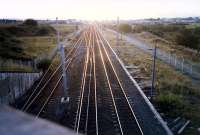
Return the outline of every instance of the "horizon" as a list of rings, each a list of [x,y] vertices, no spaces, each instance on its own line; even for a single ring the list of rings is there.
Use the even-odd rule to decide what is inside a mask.
[[[159,19],[178,19],[193,18],[199,18],[200,20],[200,15],[198,16],[192,16],[178,17],[179,16],[175,17],[162,17],[150,18],[146,18],[130,19],[124,19],[119,17],[119,19],[119,20],[124,21],[128,21],[133,20],[133,21],[137,20],[141,20],[156,19],[154,20]],[[57,17],[53,18],[34,18],[29,17],[25,18],[0,18],[1,20],[5,19],[6,20],[25,20],[29,19],[40,20],[47,20],[51,21],[56,20]],[[115,21],[118,17],[116,17],[116,19],[99,20],[92,20],[86,19],[70,18],[59,18],[57,19],[61,21],[64,20],[62,21],[67,20],[74,20],[72,19],[83,21]]]
[[[102,1],[94,0],[84,0],[86,1],[76,0],[72,1],[68,0],[61,0],[57,1],[53,0],[45,0],[41,1],[37,0],[8,0],[6,1],[0,0],[2,6],[0,10],[0,18],[9,18],[24,19],[31,18],[41,20],[48,20],[46,19],[52,20],[57,17],[61,20],[68,19],[73,18],[71,19],[86,20],[115,20],[119,16],[121,20],[132,20],[154,18],[175,18],[196,17],[200,17],[200,11],[199,4],[200,6],[200,1],[196,0],[170,0],[166,1],[160,0],[151,0],[153,1],[142,0],[138,1],[134,0],[100,0]]]

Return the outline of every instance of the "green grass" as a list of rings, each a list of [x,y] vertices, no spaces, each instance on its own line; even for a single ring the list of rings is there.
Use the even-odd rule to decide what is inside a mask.
[[[4,62],[3,66],[1,63],[0,67],[0,71],[22,71],[24,68],[24,71],[28,71],[32,70],[32,67],[21,66],[11,63],[5,63],[6,59],[31,60],[32,60],[38,57],[46,56],[50,53],[52,49],[56,47],[57,43],[56,35],[54,29],[59,29],[61,32],[62,39],[63,38],[68,34],[74,31],[75,27],[75,26],[71,25],[61,24],[54,26],[53,24],[53,27],[48,25],[39,25],[38,28],[31,27],[29,28],[23,26],[9,25],[0,25],[0,57]],[[23,31],[19,31],[19,30],[19,29]],[[36,29],[38,30],[33,30]]]
[[[30,59],[28,60],[35,58],[29,53],[36,52],[33,48],[30,52],[27,52],[27,48],[32,48],[30,47],[32,46],[28,46],[29,43],[34,43],[32,42],[36,41],[35,45],[36,44],[38,44],[37,41],[37,40],[32,41],[32,40],[29,42],[27,42],[26,38],[33,39],[38,39],[38,37],[45,37],[46,39],[46,36],[50,37],[55,37],[55,29],[52,27],[48,25],[31,26],[21,25],[0,25],[0,57],[9,59],[21,59],[25,60]],[[32,44],[30,44],[34,46],[31,47],[36,47]],[[36,56],[39,54],[35,54]],[[43,44],[43,43],[44,42],[40,43]],[[43,47],[43,45],[40,46]]]
[[[33,36],[31,37],[20,37],[13,39],[15,40],[10,39],[9,41],[5,42],[4,43],[4,44],[0,46],[1,57],[4,58],[24,60],[30,60],[35,58],[43,54],[48,54],[56,45],[56,41],[55,36],[43,36],[35,37],[37,36]],[[7,43],[9,44],[6,44]]]
[[[187,24],[186,28],[191,29],[199,28],[200,27],[200,23],[193,23],[188,25]]]
[[[23,43],[24,52],[26,56],[31,58],[32,59],[36,58],[41,55],[43,54],[47,54],[48,55],[51,51],[52,49],[56,47],[57,43],[56,45],[56,37],[54,36],[39,36],[37,37],[20,37],[19,39],[24,42]]]
[[[23,65],[23,66],[18,64],[10,63],[5,63],[1,65],[0,66],[0,71],[11,71],[26,72],[33,72],[33,68],[32,67]]]

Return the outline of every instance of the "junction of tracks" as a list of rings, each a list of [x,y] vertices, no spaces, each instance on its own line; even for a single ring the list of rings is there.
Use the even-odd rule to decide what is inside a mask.
[[[33,114],[36,118],[40,117],[54,121],[68,127],[72,128],[76,134],[82,133],[92,135],[140,135],[170,135],[172,134],[166,124],[162,119],[134,81],[127,72],[119,59],[97,25],[89,25],[84,28],[77,37],[70,49],[66,50],[65,63],[65,69],[68,77],[67,92],[69,99],[68,103],[62,104],[61,99],[64,93],[62,79],[62,70],[61,65],[57,64],[58,65],[53,64],[48,68],[42,77],[27,93],[18,103],[18,108],[25,112]]]

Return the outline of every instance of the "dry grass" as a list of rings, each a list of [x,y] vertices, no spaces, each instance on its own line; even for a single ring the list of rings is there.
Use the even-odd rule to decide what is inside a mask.
[[[51,52],[52,49],[56,47],[56,37],[54,36],[42,36],[40,37],[21,37],[20,40],[22,40],[24,44],[23,45],[25,51],[24,53],[30,57],[35,58],[43,54],[47,54]]]
[[[135,35],[141,40],[148,43],[147,45],[150,45],[152,48],[155,44],[155,41],[157,41],[157,45],[160,49],[169,53],[175,53],[176,55],[177,56],[181,58],[183,57],[187,59],[192,61],[195,65],[195,63],[200,63],[200,59],[197,55],[195,51],[185,47],[176,45],[171,42],[168,41],[153,34],[148,32],[144,32],[140,33],[134,34]],[[170,36],[169,34],[168,36]]]
[[[183,110],[176,109],[171,111],[171,113],[169,109],[167,113],[173,116],[177,114],[191,120],[191,127],[193,128],[187,128],[185,131],[184,135],[192,135],[196,132],[196,128],[200,126],[200,112],[199,114],[200,106],[200,89],[200,85],[197,85],[193,86],[191,79],[184,75],[180,72],[176,70],[159,60],[157,60],[156,65],[156,90],[159,97],[159,95],[164,95],[165,100],[169,98],[165,98],[165,95],[171,95],[183,97],[178,99],[181,101],[176,103],[180,103],[180,106],[184,106]],[[105,35],[110,42],[113,48],[118,54],[119,56],[126,65],[134,65],[138,67],[139,67],[139,74],[135,76],[140,76],[145,78],[149,78],[149,82],[151,78],[152,59],[151,55],[146,53],[142,50],[137,48],[133,45],[122,40],[119,46],[116,46],[116,37],[117,36],[112,33],[108,32],[104,32]],[[160,97],[157,98],[163,98],[162,96]]]

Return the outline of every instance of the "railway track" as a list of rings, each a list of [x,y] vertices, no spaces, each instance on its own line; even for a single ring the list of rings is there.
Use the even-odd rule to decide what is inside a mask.
[[[89,37],[87,43],[86,41],[87,46],[83,72],[82,79],[80,94],[79,99],[77,104],[77,108],[74,125],[74,130],[77,134],[81,132],[88,134],[105,134],[103,135],[110,134],[138,134],[142,135],[143,133],[131,107],[124,91],[114,68],[105,48],[104,49],[104,44],[100,44],[101,39],[96,32],[94,27],[90,27],[89,32]]]
[[[57,64],[59,65],[55,66],[51,64],[35,88],[30,92],[32,93],[28,95],[21,109],[22,110],[35,115],[37,117],[42,117],[51,119],[56,121],[57,119],[55,116],[57,112],[54,110],[57,110],[60,103],[60,100],[63,94],[62,83],[62,72],[61,65]],[[78,55],[77,52],[80,46],[80,45],[83,41],[82,37],[80,37],[74,44],[70,49],[70,50],[66,55],[66,59],[65,64],[66,72],[76,56]]]
[[[135,90],[136,88],[121,66],[113,53],[111,48],[104,38],[102,34],[94,24],[85,28],[77,42],[72,47],[66,57],[66,71],[70,77],[68,90],[70,99],[67,106],[62,106],[64,111],[61,114],[57,109],[60,104],[60,100],[63,94],[62,85],[62,72],[60,64],[56,67],[51,65],[30,95],[26,99],[26,101],[22,107],[22,110],[33,114],[37,117],[43,117],[60,123],[73,129],[76,134],[82,133],[90,135],[109,135],[113,134],[128,135],[153,135],[157,134],[161,135],[167,134],[161,127],[157,120],[153,121],[153,122],[157,123],[152,126],[145,124],[145,120],[141,113],[145,113],[144,117],[155,115],[152,113],[141,112],[142,109],[146,111],[146,104],[141,98]],[[148,118],[146,122],[152,122],[153,118]],[[143,105],[139,110],[138,112],[139,105]],[[153,126],[158,126],[154,129],[152,129]],[[135,91],[130,92],[130,88]]]

